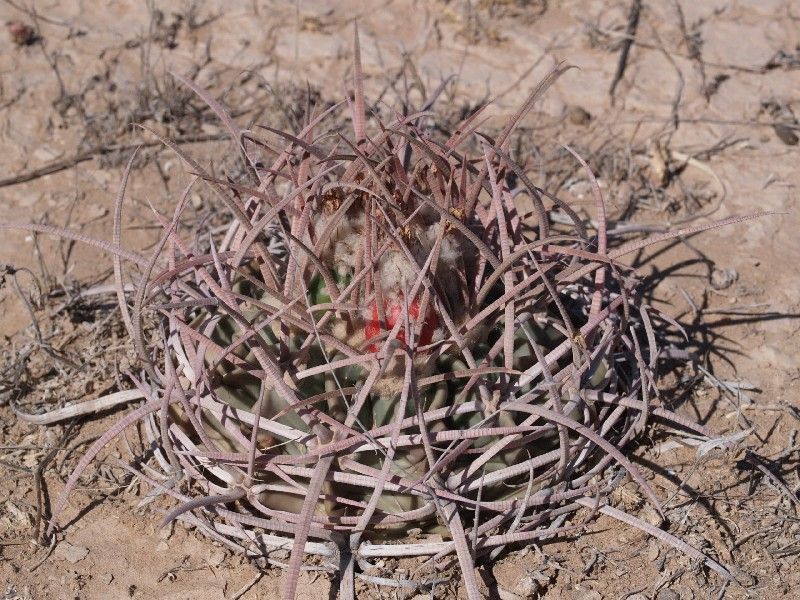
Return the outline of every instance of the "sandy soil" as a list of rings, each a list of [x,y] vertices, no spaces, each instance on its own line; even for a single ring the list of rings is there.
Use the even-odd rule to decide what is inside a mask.
[[[22,0],[0,4],[0,20],[10,25],[0,35],[0,193],[3,220],[37,221],[76,228],[87,234],[110,239],[112,203],[124,163],[137,143],[146,142],[129,190],[122,241],[130,248],[145,249],[157,235],[148,204],[167,211],[188,179],[179,160],[130,123],[142,123],[181,142],[196,158],[220,172],[234,164],[220,127],[201,103],[168,79],[167,70],[190,73],[222,97],[244,124],[254,120],[289,127],[301,117],[306,81],[322,101],[341,97],[350,67],[353,19],[358,18],[370,97],[411,85],[410,96],[420,98],[450,74],[459,76],[436,107],[450,120],[491,96],[497,99],[487,129],[511,112],[544,73],[562,59],[578,67],[562,77],[526,122],[518,149],[529,153],[528,167],[537,180],[593,217],[587,183],[558,145],[575,146],[597,170],[615,220],[664,226],[766,209],[782,214],[709,233],[637,257],[652,303],[680,319],[693,339],[688,347],[708,374],[689,369],[665,378],[664,402],[726,434],[752,430],[734,450],[712,452],[701,460],[679,437],[657,429],[635,451],[659,496],[668,500],[669,531],[740,570],[737,584],[726,585],[675,551],[603,516],[583,536],[513,553],[480,570],[487,597],[676,599],[793,597],[799,588],[800,525],[798,521],[800,381],[800,214],[797,209],[800,64],[800,5],[792,0],[644,2],[624,74],[609,96],[629,18],[630,1],[556,0],[221,2],[156,2],[158,11],[134,0],[39,2],[33,12]],[[124,443],[104,454],[70,502],[69,523],[54,549],[30,542],[40,512],[57,493],[88,443],[109,427],[114,415],[44,428],[17,420],[8,403],[13,400],[25,410],[46,410],[120,389],[134,356],[112,311],[113,297],[75,298],[78,288],[108,282],[111,260],[84,246],[4,231],[0,240],[0,263],[8,264],[0,289],[3,369],[0,394],[0,598],[274,598],[282,574],[263,572],[185,527],[158,530],[160,502],[142,505],[141,491],[114,464],[128,452]],[[210,195],[193,198],[186,224],[219,217]],[[328,597],[331,581],[303,575],[301,597]],[[635,491],[625,487],[615,501],[647,519],[647,509]],[[16,284],[28,298],[40,329],[37,335]],[[456,583],[436,591],[437,598],[462,595]],[[381,594],[364,585],[361,595]]]

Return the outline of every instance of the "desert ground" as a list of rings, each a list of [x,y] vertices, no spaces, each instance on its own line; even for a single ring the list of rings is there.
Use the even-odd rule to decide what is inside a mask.
[[[562,60],[576,67],[563,75],[526,119],[514,149],[538,184],[570,202],[588,222],[595,217],[588,180],[562,147],[574,147],[596,172],[615,226],[658,230],[766,209],[777,214],[656,247],[631,260],[645,276],[647,300],[684,325],[690,341],[671,338],[691,363],[665,372],[661,402],[737,441],[702,454],[680,431],[655,426],[631,449],[667,509],[668,531],[734,569],[736,581],[729,584],[658,540],[601,515],[580,535],[511,551],[479,569],[484,597],[601,599],[779,598],[800,596],[800,441],[800,214],[798,210],[800,111],[800,3],[795,0],[605,1],[586,0],[174,1],[5,0],[0,6],[0,220],[53,224],[110,240],[114,197],[125,164],[134,148],[143,143],[130,180],[121,243],[134,250],[150,248],[159,232],[151,207],[168,214],[190,175],[178,157],[138,124],[171,139],[216,174],[236,169],[237,156],[214,114],[168,73],[188,74],[213,92],[243,125],[261,123],[293,130],[304,118],[308,99],[321,104],[342,98],[352,74],[353,21],[358,21],[368,97],[382,99],[404,94],[417,103],[453,75],[433,110],[450,125],[493,98],[487,130],[510,114],[545,73]],[[38,414],[131,387],[123,373],[135,368],[135,353],[120,324],[113,294],[80,295],[111,283],[112,258],[82,244],[4,229],[0,242],[0,599],[265,599],[277,597],[282,571],[259,568],[184,525],[158,528],[167,500],[147,498],[147,490],[116,465],[138,443],[136,430],[102,454],[73,495],[56,545],[37,544],[54,499],[88,444],[102,434],[127,407],[46,427],[24,421],[14,411]],[[199,190],[185,215],[186,225],[225,221],[212,194]],[[324,575],[302,574],[301,598],[335,597],[337,585]],[[631,484],[613,498],[617,504],[647,520],[651,510]],[[401,597],[400,591],[359,582],[358,597]],[[430,593],[437,598],[464,597],[457,578]],[[378,567],[388,576],[409,566],[388,560]]]

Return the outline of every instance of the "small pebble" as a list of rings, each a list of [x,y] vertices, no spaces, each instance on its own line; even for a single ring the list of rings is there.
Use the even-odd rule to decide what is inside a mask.
[[[789,126],[782,124],[776,124],[772,126],[776,135],[784,144],[792,146],[797,145],[800,139],[795,131]]]
[[[647,558],[649,561],[654,563],[658,558],[660,554],[660,549],[657,543],[650,543],[647,552]]]
[[[710,280],[712,288],[716,290],[723,290],[729,288],[733,283],[737,281],[739,276],[737,271],[732,268],[725,268],[721,269],[715,268],[712,272]]]
[[[29,25],[20,21],[13,20],[6,23],[6,26],[10,37],[13,43],[18,46],[26,46],[31,45],[35,42],[37,37],[34,29]]]
[[[534,598],[542,589],[542,584],[529,572],[521,578],[515,590],[518,594],[525,598]],[[539,575],[545,580],[545,584],[548,582],[546,577]]]
[[[573,124],[582,126],[588,124],[591,119],[591,114],[582,107],[573,105],[568,108],[567,114],[569,121]]]
[[[54,555],[65,560],[70,563],[74,564],[82,560],[90,553],[88,548],[73,545],[67,542],[62,542],[55,548]]]

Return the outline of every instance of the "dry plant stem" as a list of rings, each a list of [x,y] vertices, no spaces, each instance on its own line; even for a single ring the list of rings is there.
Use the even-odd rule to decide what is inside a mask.
[[[0,188],[11,186],[32,181],[48,175],[67,170],[97,157],[114,153],[121,153],[142,148],[153,148],[162,146],[162,141],[129,145],[112,145],[94,148],[77,154],[72,157],[51,162],[41,167],[24,172],[17,175],[0,179]],[[220,141],[226,139],[226,134],[213,133],[215,134],[195,134],[182,136],[175,139],[175,144],[180,145]]]
[[[122,209],[128,181],[135,159],[139,149],[138,148],[133,151],[124,171],[115,203],[114,208],[112,243],[119,247],[121,243],[122,215]],[[134,336],[134,330],[127,301],[125,297],[125,286],[123,281],[122,268],[122,262],[119,255],[115,254],[113,255],[114,279],[116,286],[117,297],[121,315],[128,334],[132,337]]]
[[[616,87],[621,80],[627,67],[629,53],[634,41],[640,17],[642,4],[641,0],[632,0],[628,17],[628,21],[621,48],[620,55],[615,73],[609,88],[609,95],[613,107],[615,100],[615,94]]]

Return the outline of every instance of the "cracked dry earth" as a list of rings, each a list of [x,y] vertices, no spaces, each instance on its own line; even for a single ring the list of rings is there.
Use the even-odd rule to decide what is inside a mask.
[[[306,85],[321,103],[340,96],[350,69],[352,20],[358,18],[369,96],[404,90],[416,101],[448,75],[458,75],[435,109],[452,123],[489,97],[496,99],[487,129],[511,112],[543,74],[562,59],[578,67],[562,77],[526,121],[516,151],[528,155],[527,167],[536,182],[574,204],[588,221],[594,216],[587,182],[559,148],[565,143],[579,150],[596,170],[616,224],[665,226],[767,209],[779,214],[658,248],[634,259],[646,278],[651,303],[676,317],[688,330],[694,365],[672,371],[664,377],[662,402],[726,435],[740,434],[736,445],[699,455],[695,442],[679,433],[655,428],[634,451],[667,508],[669,531],[737,570],[737,583],[726,584],[680,554],[637,531],[600,516],[580,536],[512,552],[480,570],[486,598],[796,598],[800,592],[799,454],[800,375],[800,216],[797,205],[800,92],[800,5],[790,0],[643,1],[636,29],[629,30],[631,1],[554,0],[221,2],[15,2],[0,4],[0,142],[2,221],[44,221],[110,239],[112,202],[124,162],[137,142],[146,143],[129,191],[122,241],[128,248],[145,249],[157,238],[149,205],[166,211],[188,177],[177,159],[130,123],[142,123],[178,141],[197,158],[220,173],[237,167],[215,118],[166,76],[169,69],[191,74],[225,100],[240,121],[290,126],[302,117]],[[0,243],[0,313],[3,373],[0,382],[0,599],[91,598],[276,598],[282,572],[259,569],[182,525],[158,530],[164,499],[150,499],[115,464],[140,442],[136,431],[102,455],[71,500],[65,528],[53,549],[30,541],[83,449],[110,426],[111,414],[45,427],[22,422],[10,407],[36,413],[122,389],[136,354],[124,337],[109,294],[80,298],[76,291],[109,283],[111,260],[86,247],[4,230]],[[224,221],[203,191],[192,198],[186,224]],[[633,486],[624,486],[613,502],[646,520],[654,517]],[[302,575],[300,598],[325,598],[336,589],[324,576]],[[625,40],[632,41],[623,74],[609,96]],[[434,590],[437,598],[461,597],[457,580]],[[359,597],[384,597],[395,592],[360,583]],[[411,566],[389,560],[376,568],[390,574]]]

